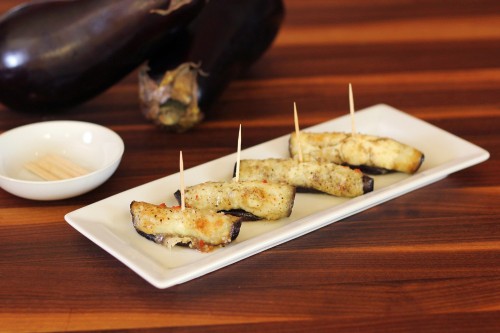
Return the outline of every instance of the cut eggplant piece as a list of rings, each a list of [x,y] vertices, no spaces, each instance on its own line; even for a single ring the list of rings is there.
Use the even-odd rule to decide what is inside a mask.
[[[224,246],[228,244],[238,236],[242,220],[238,217],[224,214],[209,210],[199,210],[191,208],[186,208],[182,210],[178,207],[169,207],[138,201],[133,201],[130,206],[133,225],[137,232],[141,235],[154,242],[170,248],[178,244],[183,245],[187,245],[202,252],[208,252],[218,247]]]
[[[354,168],[358,168],[367,173],[378,174],[383,174],[389,172],[401,172],[411,174],[415,173],[420,167],[424,160],[424,154],[420,151],[410,146],[389,138],[360,134],[353,135],[349,133],[333,132],[311,133],[313,132],[300,132],[300,147],[302,151],[302,156],[304,161],[309,161],[328,162],[350,166]],[[297,158],[298,154],[298,145],[296,132],[290,135],[289,147],[291,158]]]
[[[239,178],[242,181],[257,181],[280,182],[289,184],[293,186],[297,187],[297,191],[309,191],[326,193],[334,196],[343,197],[355,197],[373,191],[374,182],[372,178],[365,175],[360,171],[332,163],[320,163],[316,161],[300,162],[294,159],[270,159],[241,160]]]
[[[209,209],[239,216],[245,221],[254,220],[276,220],[290,216],[293,207],[295,195],[295,187],[284,183],[275,183],[259,181],[243,181],[218,182],[206,182],[185,188],[185,202],[186,206],[198,209]],[[175,196],[180,203],[180,191],[176,191]]]
[[[148,60],[148,64],[141,67],[139,71],[139,91],[142,113],[150,120],[167,130],[181,132],[185,131],[202,121],[207,111],[222,93],[231,81],[244,73],[252,64],[256,62],[271,45],[279,30],[284,16],[284,5],[282,0],[209,0],[198,16],[186,29],[178,32],[175,41],[165,44],[165,47]]]

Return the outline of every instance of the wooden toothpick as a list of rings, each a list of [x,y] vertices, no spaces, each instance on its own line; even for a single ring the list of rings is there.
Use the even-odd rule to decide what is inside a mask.
[[[349,85],[349,100],[350,108],[351,122],[351,126],[352,136],[355,136],[356,134],[355,118],[354,113],[354,104],[352,86],[350,82]]]
[[[184,171],[183,158],[182,151],[180,151],[179,170],[180,168],[180,184],[181,204],[181,210],[185,210],[185,194],[184,175]]]
[[[235,174],[234,181],[238,182],[239,180],[240,161],[241,157],[241,125],[240,123],[239,130],[238,138],[237,151],[236,169]]]
[[[303,160],[301,145],[300,136],[299,124],[297,110],[296,104],[294,101],[294,117],[295,129],[298,147],[298,150],[299,162],[302,162]]]

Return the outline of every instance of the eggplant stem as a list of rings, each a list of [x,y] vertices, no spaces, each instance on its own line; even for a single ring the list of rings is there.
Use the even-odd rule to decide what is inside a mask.
[[[139,72],[139,76],[141,83],[141,88],[140,92],[143,112],[147,118],[153,121],[166,129],[178,132],[183,132],[191,128],[197,124],[204,118],[198,106],[198,94],[197,77],[199,74],[204,75],[200,70],[200,65],[193,63],[184,63],[174,69],[165,72],[161,80],[156,81],[148,75],[149,67],[143,66]]]
[[[183,6],[192,2],[192,0],[172,0],[170,3],[169,8],[165,9],[153,9],[149,12],[165,16],[178,9]]]

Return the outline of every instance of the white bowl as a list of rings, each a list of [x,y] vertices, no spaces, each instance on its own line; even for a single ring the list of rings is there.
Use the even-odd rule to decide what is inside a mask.
[[[106,181],[116,170],[121,160],[124,150],[123,140],[113,131],[105,127],[95,124],[77,121],[48,121],[22,126],[0,134],[0,185],[5,191],[20,197],[36,200],[56,200],[68,198],[83,194],[97,187]],[[48,154],[56,154],[81,166],[90,172],[84,175],[61,180],[44,180],[26,169],[25,165],[29,162],[37,160]]]

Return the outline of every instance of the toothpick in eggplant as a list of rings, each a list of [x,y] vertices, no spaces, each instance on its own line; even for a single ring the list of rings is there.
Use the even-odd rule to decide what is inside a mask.
[[[180,186],[181,206],[181,210],[185,210],[185,192],[184,175],[184,171],[183,158],[182,151],[180,151],[179,167],[180,171]]]
[[[355,136],[357,132],[356,131],[354,111],[354,101],[352,87],[351,83],[349,83],[349,103],[350,107],[351,123],[351,129],[353,138]]]
[[[240,123],[239,130],[238,138],[237,151],[237,155],[236,166],[235,175],[233,179],[236,182],[240,181],[239,180],[240,158],[241,160],[241,125]]]
[[[299,162],[303,162],[302,149],[301,150],[300,138],[300,134],[299,125],[297,109],[295,101],[294,103],[294,118],[295,130],[297,138],[298,148],[298,154]]]

